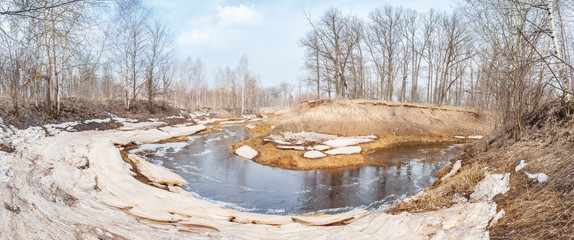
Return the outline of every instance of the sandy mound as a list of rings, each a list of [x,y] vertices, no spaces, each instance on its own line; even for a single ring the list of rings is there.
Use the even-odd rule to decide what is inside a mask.
[[[258,125],[259,134],[235,145],[235,149],[244,145],[249,145],[261,154],[253,160],[258,163],[270,166],[296,170],[328,169],[361,165],[366,164],[366,157],[370,152],[402,144],[411,143],[463,142],[472,140],[470,136],[482,137],[492,131],[493,124],[488,122],[488,117],[462,107],[439,107],[431,105],[398,103],[366,100],[318,100],[320,101],[304,102],[288,110],[283,110],[281,114],[270,122]],[[352,137],[371,135],[375,135],[377,140],[359,144],[362,150],[358,154],[330,156],[314,159],[305,157],[303,151],[281,149],[279,145],[264,140],[270,136],[284,134],[292,132],[301,134],[301,131]],[[312,149],[312,145],[301,143],[301,147]]]
[[[345,135],[362,135],[386,133],[391,133],[395,135],[418,134],[422,133],[442,135],[446,134],[477,135],[486,135],[491,129],[486,117],[466,108],[460,107],[439,107],[431,105],[360,100],[335,101],[331,100],[320,100],[312,102],[303,102],[284,113],[275,123],[276,127],[275,131],[314,131],[323,133]]]

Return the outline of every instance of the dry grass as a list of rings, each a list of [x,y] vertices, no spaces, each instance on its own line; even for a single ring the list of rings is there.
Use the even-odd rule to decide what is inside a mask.
[[[420,212],[431,211],[452,206],[453,204],[457,203],[456,197],[459,196],[468,198],[473,191],[475,185],[484,178],[484,171],[486,164],[479,162],[472,162],[465,166],[455,175],[443,182],[440,181],[440,178],[434,183],[432,188],[427,189],[420,193],[416,199],[410,201],[397,203],[387,210],[387,212],[396,214],[404,211],[411,212]],[[450,171],[450,167],[449,169],[444,175]]]
[[[460,157],[464,162],[459,173],[444,182],[437,180],[431,189],[424,191],[419,199],[405,203],[400,203],[392,207],[388,212],[395,213],[401,211],[417,212],[428,211],[450,206],[455,203],[455,196],[469,196],[477,182],[482,180],[485,167],[491,171],[503,173],[510,172],[510,189],[506,194],[496,196],[493,200],[497,203],[499,210],[504,208],[506,215],[490,228],[490,238],[495,239],[574,239],[574,120],[573,115],[566,112],[557,102],[531,115],[525,122],[521,140],[514,141],[511,133],[504,133],[488,142],[480,141],[467,148],[465,154]],[[540,183],[527,178],[524,171],[531,173],[546,173],[549,178],[547,183]],[[516,173],[514,169],[521,160],[526,160],[527,166]],[[450,171],[448,167],[439,173],[439,178]]]
[[[515,143],[504,145],[499,151],[502,155],[497,159],[492,157],[489,163],[496,167],[508,172],[514,172],[514,168],[522,158],[527,161],[527,165],[524,169],[512,174],[510,180],[511,189],[508,193],[495,199],[500,208],[504,208],[507,214],[494,227],[491,231],[491,239],[574,239],[574,119],[572,115],[567,113],[559,104],[556,103],[532,115],[526,122],[522,140]],[[538,183],[527,178],[523,171],[534,173],[542,172],[547,174],[549,178],[547,183]]]

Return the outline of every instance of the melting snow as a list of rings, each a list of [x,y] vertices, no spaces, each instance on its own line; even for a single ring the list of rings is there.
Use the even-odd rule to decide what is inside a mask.
[[[523,168],[527,165],[525,161],[526,160],[520,160],[520,162],[515,168],[515,172],[517,172]]]
[[[483,136],[477,135],[473,135],[466,137],[470,139],[475,139],[479,140],[483,138]]]
[[[347,147],[342,147],[331,150],[324,152],[330,155],[349,154],[357,154],[361,152],[362,150],[363,149],[359,146],[351,146]]]
[[[309,151],[304,154],[304,156],[305,158],[314,159],[326,157],[327,155],[319,151]]]
[[[235,150],[235,153],[239,156],[250,160],[254,158],[258,155],[258,152],[252,148],[246,145],[243,146]]]
[[[532,179],[541,183],[543,183],[547,181],[548,180],[548,176],[544,173],[541,173],[531,174],[525,171],[526,174],[529,179]]]
[[[475,186],[474,191],[470,196],[470,199],[474,201],[492,201],[493,197],[497,195],[506,193],[509,189],[509,181],[510,173],[502,174],[492,174],[486,173],[485,179],[480,182]]]

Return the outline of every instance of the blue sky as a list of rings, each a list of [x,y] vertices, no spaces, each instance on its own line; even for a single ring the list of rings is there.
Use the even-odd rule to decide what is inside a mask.
[[[175,33],[175,55],[182,60],[189,56],[193,59],[200,58],[204,64],[210,77],[218,66],[235,66],[243,54],[247,54],[251,71],[260,77],[262,85],[266,87],[280,84],[283,80],[296,85],[298,77],[304,75],[302,68],[304,59],[304,51],[298,44],[300,38],[310,29],[302,12],[309,12],[313,18],[318,18],[324,10],[330,7],[337,7],[347,13],[352,13],[364,19],[372,9],[388,4],[394,6],[401,6],[418,10],[424,12],[431,8],[442,10],[451,10],[452,0],[389,0],[385,1],[363,0],[307,1],[303,0],[273,1],[253,0],[249,1],[231,0],[145,0],[146,4],[154,9],[155,17],[159,18],[166,22]]]

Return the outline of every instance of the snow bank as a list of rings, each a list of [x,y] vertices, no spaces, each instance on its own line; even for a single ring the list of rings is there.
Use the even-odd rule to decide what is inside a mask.
[[[0,164],[8,158],[13,166],[0,165],[0,169],[8,168],[14,173],[10,181],[0,182],[0,200],[5,206],[17,206],[23,210],[16,214],[10,210],[0,211],[0,231],[7,236],[15,236],[22,239],[95,239],[99,237],[135,239],[201,239],[205,238],[228,239],[260,239],[264,238],[285,239],[426,239],[430,238],[445,239],[488,239],[487,225],[496,214],[496,204],[491,201],[465,202],[442,210],[420,213],[404,213],[392,215],[381,212],[363,212],[309,217],[270,215],[240,212],[222,207],[196,198],[187,192],[172,188],[168,191],[147,185],[130,176],[130,172],[114,144],[126,144],[133,141],[139,144],[154,142],[164,139],[192,134],[206,127],[180,125],[157,129],[126,131],[116,131],[62,132],[54,136],[46,136],[42,128],[19,131],[13,139],[19,142],[18,153],[0,153]],[[494,177],[490,184],[480,184],[498,189],[506,178]],[[85,159],[89,165],[86,169],[73,165],[78,159]],[[318,225],[334,225],[329,227],[322,227]],[[141,221],[142,217],[151,221]],[[487,189],[479,186],[480,191]]]
[[[5,162],[3,160],[3,152],[0,152],[0,183],[2,182],[6,182],[10,179],[11,175],[11,174],[8,170],[7,166],[5,166]]]
[[[173,172],[168,169],[158,165],[153,164],[142,158],[138,156],[133,154],[129,154],[128,157],[136,166],[138,172],[143,175],[151,181],[157,183],[169,185],[188,185],[189,183],[179,175]]]

